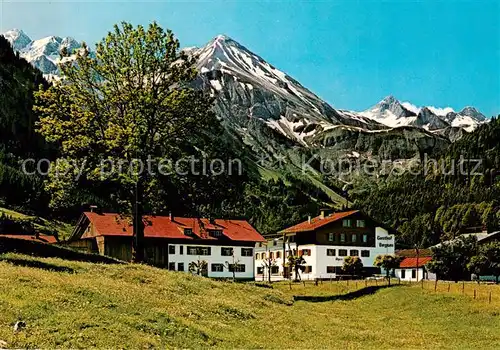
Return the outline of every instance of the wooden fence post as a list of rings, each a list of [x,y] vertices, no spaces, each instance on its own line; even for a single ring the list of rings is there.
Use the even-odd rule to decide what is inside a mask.
[[[437,285],[438,281],[436,278],[434,286],[434,290],[436,293],[437,289]]]
[[[463,281],[462,286],[462,294],[465,294],[465,281]]]
[[[491,304],[492,297],[492,293],[490,290],[489,295],[489,303]]]
[[[365,287],[369,286],[368,285],[368,280],[365,279]]]
[[[448,287],[448,292],[450,292],[450,288],[451,284],[449,282]]]
[[[423,282],[421,284],[421,288],[424,289],[424,280],[423,278],[421,282]]]
[[[474,289],[474,299],[476,299],[476,289]]]

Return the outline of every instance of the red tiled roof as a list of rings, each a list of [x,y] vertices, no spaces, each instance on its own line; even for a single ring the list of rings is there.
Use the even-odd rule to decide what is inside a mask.
[[[425,265],[427,263],[432,260],[432,257],[419,257],[418,260],[418,267],[417,264],[417,258],[412,257],[408,257],[403,259],[400,264],[400,268],[410,268],[421,267]]]
[[[310,222],[307,220],[291,227],[285,229],[280,232],[285,233],[291,233],[312,231],[316,230],[316,229],[325,225],[339,220],[349,216],[358,212],[358,210],[352,210],[354,211],[341,212],[335,213],[325,217],[323,219],[319,216],[312,219]]]
[[[56,243],[57,241],[56,237],[48,235],[40,235],[38,238],[34,235],[15,235],[11,234],[7,235],[2,234],[0,237],[5,237],[10,238],[27,240],[34,241],[51,244]]]
[[[169,216],[145,216],[143,220],[145,224],[145,238],[152,238],[191,239],[206,239],[217,240],[208,235],[208,230],[221,230],[224,236],[231,240],[238,241],[265,242],[265,239],[245,220],[232,220],[216,219],[212,222],[208,219],[189,218],[181,217],[174,217],[172,221]],[[105,213],[85,212],[84,214],[91,222],[94,226],[94,236],[132,236],[133,232],[130,217],[124,217],[114,213]],[[196,238],[190,237],[184,234],[184,228],[191,228]],[[86,233],[81,238],[87,238],[93,235]]]

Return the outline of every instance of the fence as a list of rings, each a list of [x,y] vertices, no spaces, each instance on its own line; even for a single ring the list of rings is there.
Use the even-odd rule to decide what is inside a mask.
[[[474,282],[458,282],[458,283],[447,281],[429,281],[425,280],[418,282],[403,281],[396,278],[391,278],[390,284],[420,289],[426,293],[434,293],[460,295],[480,302],[500,305],[500,285],[490,284],[484,283],[478,284]],[[297,282],[287,280],[272,284],[278,288],[296,295],[306,295],[313,294],[318,295],[350,293],[363,288],[389,286],[389,281],[386,279],[366,279],[362,280],[319,279],[315,280],[304,280]]]

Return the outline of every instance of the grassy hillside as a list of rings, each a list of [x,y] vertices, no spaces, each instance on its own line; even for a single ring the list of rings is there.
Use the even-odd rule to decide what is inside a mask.
[[[5,215],[10,219],[14,221],[27,224],[28,227],[32,228],[36,231],[42,233],[51,235],[56,231],[60,239],[63,240],[69,237],[71,233],[73,228],[70,224],[57,220],[41,218],[42,217],[27,215],[13,210],[0,207],[0,216]],[[7,234],[21,234],[27,232],[4,232]]]
[[[500,344],[500,299],[495,299],[492,304],[473,300],[467,296],[422,291],[418,286],[383,289],[372,295],[349,301],[321,302],[313,303],[304,301],[294,302],[292,296],[301,288],[300,294],[318,294],[337,293],[342,287],[334,283],[315,286],[293,285],[291,292],[287,285],[279,285],[273,289],[259,287],[249,284],[232,284],[144,266],[124,265],[104,265],[63,261],[58,259],[36,259],[20,255],[7,254],[0,258],[0,339],[12,348],[88,348],[199,347],[292,348],[438,348],[498,348]],[[17,320],[24,320],[28,326],[22,331],[14,334],[12,327]]]

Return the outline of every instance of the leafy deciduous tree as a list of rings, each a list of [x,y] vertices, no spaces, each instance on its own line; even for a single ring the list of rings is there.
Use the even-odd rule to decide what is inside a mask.
[[[145,203],[153,208],[162,206],[158,201],[163,190],[162,181],[166,175],[174,176],[171,168],[165,166],[162,171],[154,167],[167,159],[177,159],[187,153],[191,155],[204,153],[195,144],[203,142],[209,134],[217,135],[220,125],[211,109],[212,99],[205,94],[192,88],[190,84],[196,78],[195,57],[189,57],[179,49],[179,42],[170,30],[165,31],[154,22],[147,29],[127,23],[123,23],[96,45],[95,54],[90,54],[86,46],[77,53],[75,62],[61,65],[62,80],[45,91],[41,90],[37,93],[35,110],[40,113],[39,131],[49,141],[59,145],[62,157],[69,161],[59,163],[53,170],[46,187],[52,194],[51,206],[62,206],[71,200],[72,191],[76,188],[75,174],[81,174],[80,181],[112,184],[116,186],[117,199],[126,211],[133,211],[134,261],[143,261],[143,251],[144,224],[142,219]],[[109,167],[103,168],[103,160],[107,165],[122,166],[118,171],[110,171]],[[155,171],[144,170],[152,163]]]
[[[352,275],[357,276],[361,275],[363,270],[363,265],[362,260],[358,257],[354,257],[348,256],[344,258],[342,269],[345,273]]]
[[[386,273],[386,277],[388,280],[389,286],[390,284],[390,274],[392,270],[399,267],[399,266],[401,259],[400,257],[393,255],[388,254],[384,255],[379,255],[375,258],[374,265],[375,266],[384,269]]]

